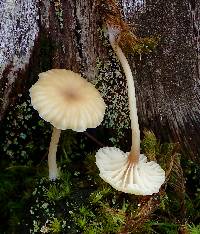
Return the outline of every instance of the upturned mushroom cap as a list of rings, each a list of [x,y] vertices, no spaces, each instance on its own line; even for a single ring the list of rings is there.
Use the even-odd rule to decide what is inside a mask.
[[[157,163],[153,161],[147,162],[147,159],[145,155],[141,154],[139,158],[139,162],[134,165],[129,162],[128,157],[129,153],[125,153],[119,149],[114,147],[103,147],[97,152],[96,157],[96,163],[100,171],[100,177],[109,184],[117,190],[127,193],[138,195],[151,195],[158,192],[161,186],[165,180],[165,172]]]
[[[98,126],[102,121],[104,116],[105,110],[105,104],[99,92],[92,84],[88,82],[78,74],[72,71],[63,69],[53,69],[39,74],[39,80],[32,86],[30,90],[31,102],[34,108],[38,111],[40,116],[45,120],[51,123],[55,127],[62,130],[69,129],[80,132],[84,131],[88,128],[94,128]]]

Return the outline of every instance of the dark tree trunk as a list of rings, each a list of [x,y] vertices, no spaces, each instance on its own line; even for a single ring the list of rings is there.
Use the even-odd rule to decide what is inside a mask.
[[[140,120],[143,126],[153,129],[157,134],[165,138],[167,137],[171,138],[176,142],[180,142],[186,153],[190,153],[191,158],[196,158],[200,151],[199,147],[200,143],[199,129],[200,125],[200,88],[199,58],[200,52],[199,47],[200,39],[199,35],[200,31],[199,23],[200,23],[200,1],[157,1],[155,6],[155,1],[146,1],[146,8],[144,8],[135,20],[137,27],[138,34],[142,36],[147,36],[151,34],[156,35],[160,35],[161,40],[156,51],[137,62],[137,69],[138,73],[137,84],[138,108]]]
[[[0,27],[0,72],[1,76],[0,85],[0,117],[1,123],[11,103],[15,102],[19,94],[26,92],[32,81],[37,79],[37,74],[52,67],[71,69],[80,73],[96,85],[102,93],[108,106],[104,124],[105,128],[111,128],[118,132],[119,137],[121,129],[129,127],[125,79],[108,43],[107,43],[102,30],[101,17],[96,6],[97,1],[87,0],[47,1],[31,0],[27,1],[23,0],[0,0],[0,16],[1,20]],[[153,52],[142,56],[131,56],[129,61],[135,61],[137,69],[136,87],[138,111],[141,130],[147,128],[152,130],[164,140],[171,139],[175,142],[179,141],[190,157],[198,159],[200,140],[199,132],[200,128],[200,104],[199,99],[200,91],[199,83],[200,55],[199,47],[200,2],[196,0],[153,1],[149,0],[132,1],[128,0],[121,0],[119,3],[123,11],[124,17],[129,23],[134,24],[135,32],[138,37],[160,36],[159,44]]]

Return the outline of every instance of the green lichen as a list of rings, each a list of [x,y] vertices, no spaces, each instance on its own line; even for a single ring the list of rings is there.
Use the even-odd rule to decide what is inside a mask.
[[[63,29],[63,15],[62,4],[61,0],[52,0],[54,4],[55,12],[56,15],[58,19],[59,23],[61,29]]]
[[[2,146],[3,146],[0,150],[2,154],[8,157],[12,163],[12,164],[16,163],[27,164],[28,162],[29,166],[33,161],[37,159],[36,155],[38,151],[43,153],[47,147],[48,141],[49,136],[50,138],[50,126],[45,124],[44,121],[39,118],[36,112],[33,115],[33,109],[31,105],[30,100],[25,100],[21,99],[23,100],[17,104],[7,115],[6,119],[4,123],[3,129],[5,129],[5,134],[2,134],[0,138]],[[33,136],[35,135],[39,136],[41,133],[42,138],[36,138],[35,137],[33,141]]]
[[[126,81],[119,64],[111,48],[110,47],[109,54],[110,60],[101,60],[99,57],[96,62],[96,78],[94,83],[98,89],[101,93],[101,94],[104,99],[107,106],[106,111],[102,125],[106,128],[113,129],[114,135],[109,140],[115,145],[119,144],[119,139],[124,137],[125,133],[124,129],[130,128],[130,124],[128,106],[128,99],[126,87]]]

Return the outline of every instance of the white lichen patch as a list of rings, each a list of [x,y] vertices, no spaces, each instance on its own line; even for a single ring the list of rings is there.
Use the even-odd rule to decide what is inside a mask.
[[[18,69],[23,69],[26,63],[28,63],[33,46],[39,30],[37,22],[38,18],[38,10],[37,1],[33,0],[26,1],[12,0],[2,0],[0,3],[0,20],[1,18],[0,26],[1,30],[0,37],[0,60],[1,68],[11,63]]]
[[[122,5],[123,11],[125,15],[125,18],[129,18],[132,15],[139,12],[144,12],[146,8],[146,0],[138,0],[132,1],[126,0],[122,0]]]
[[[38,1],[32,0],[27,1],[11,0],[2,0],[0,3],[0,20],[1,18],[0,27],[0,77],[4,77],[2,75],[7,67],[6,76],[7,82],[1,89],[1,93],[3,100],[1,108],[2,116],[10,102],[9,96],[13,89],[13,85],[16,79],[18,78],[16,74],[20,71],[23,71],[29,62],[34,45],[39,32],[38,21],[39,18],[38,13]],[[19,79],[23,79],[23,77],[19,77]]]
[[[94,83],[102,95],[107,106],[106,112],[103,123],[104,127],[113,129],[117,131],[118,138],[123,136],[123,129],[127,129],[130,128],[130,123],[128,105],[128,101],[127,86],[125,77],[122,71],[119,63],[111,49],[109,51],[109,55],[111,59],[104,62],[98,58],[96,65],[96,78]]]
[[[43,6],[41,7],[40,12],[40,19],[42,27],[46,28],[48,30],[50,26],[49,17],[50,5],[50,1],[42,1]]]
[[[24,165],[25,163],[31,164],[31,155],[33,155],[33,159],[35,159],[35,154],[36,154],[35,150],[44,150],[45,146],[45,142],[41,143],[41,140],[39,140],[41,144],[36,143],[33,137],[35,133],[39,134],[40,128],[42,128],[42,132],[47,138],[47,146],[49,143],[49,139],[50,135],[49,135],[51,131],[50,126],[46,125],[43,120],[38,117],[38,121],[35,122],[35,117],[32,111],[32,106],[29,100],[23,100],[21,101],[13,107],[11,109],[7,114],[6,118],[4,120],[4,128],[2,136],[2,151],[7,157],[7,159],[11,161],[13,165],[19,163]],[[37,145],[37,147],[34,146]]]

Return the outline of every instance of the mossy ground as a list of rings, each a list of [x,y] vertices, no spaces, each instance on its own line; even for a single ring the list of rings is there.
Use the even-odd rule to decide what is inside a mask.
[[[157,196],[158,209],[145,220],[140,219],[140,223],[136,227],[130,226],[149,200],[150,196],[135,196],[116,191],[107,184],[99,177],[94,155],[99,145],[83,133],[76,133],[72,131],[63,131],[60,142],[57,159],[60,170],[60,178],[53,182],[48,180],[47,154],[51,131],[51,126],[40,119],[30,105],[30,100],[21,96],[19,103],[10,110],[1,131],[1,135],[0,188],[0,208],[1,212],[0,233],[88,233],[92,234],[99,233],[177,233],[187,229],[188,233],[200,233],[199,223],[200,219],[200,184],[199,179],[200,167],[192,162],[182,158],[177,154],[176,163],[171,173],[171,177],[162,195]],[[146,132],[142,147],[142,149],[150,159],[156,158],[166,171],[174,148],[173,144],[160,144],[151,132]],[[103,129],[98,128],[97,130],[88,130],[92,135],[104,144],[110,143],[110,135]],[[120,147],[128,150],[127,142]],[[183,172],[180,166],[181,161]],[[184,183],[186,179],[186,189]]]

